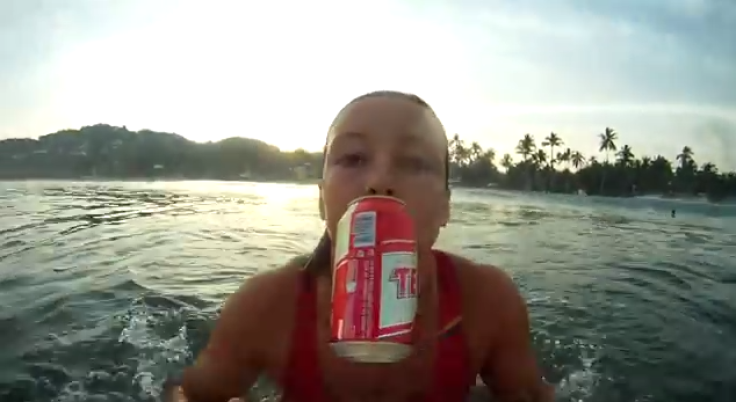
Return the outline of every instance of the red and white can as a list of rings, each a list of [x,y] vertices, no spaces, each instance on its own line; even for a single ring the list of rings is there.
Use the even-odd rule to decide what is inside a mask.
[[[383,196],[369,196],[354,200],[348,207],[338,224],[336,233],[332,290],[331,345],[339,356],[358,362],[383,363],[395,362],[408,356],[411,351],[411,333],[416,313],[418,296],[416,239],[413,222],[400,199]]]

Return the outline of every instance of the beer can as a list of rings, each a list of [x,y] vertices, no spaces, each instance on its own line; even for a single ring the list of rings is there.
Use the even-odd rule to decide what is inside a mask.
[[[339,221],[335,235],[335,246],[332,289],[331,345],[336,354],[352,361],[370,363],[392,363],[407,357],[412,351],[412,330],[418,302],[416,235],[413,222],[400,199],[384,196],[369,196],[354,200]]]

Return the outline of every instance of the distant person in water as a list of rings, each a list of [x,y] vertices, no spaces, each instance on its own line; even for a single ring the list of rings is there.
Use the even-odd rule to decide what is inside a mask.
[[[671,211],[671,217],[674,218],[676,217],[676,211],[677,210],[673,209]]]
[[[448,140],[442,125],[430,107],[417,96],[396,92],[374,92],[359,97],[341,109],[330,128],[326,140],[323,178],[319,186],[319,211],[327,230],[313,253],[248,279],[226,302],[208,343],[191,367],[185,370],[180,386],[168,387],[169,400],[200,402],[224,402],[245,394],[261,374],[272,378],[282,390],[284,401],[300,402],[405,401],[447,402],[479,401],[520,402],[553,402],[553,388],[544,381],[531,345],[528,315],[525,302],[510,277],[500,269],[433,248],[441,228],[448,223],[450,212],[450,192],[448,186]],[[331,241],[338,221],[351,200],[367,194],[391,195],[403,199],[417,220],[420,294],[416,322],[420,332],[414,354],[399,363],[387,365],[353,363],[335,356],[328,344],[331,289]]]

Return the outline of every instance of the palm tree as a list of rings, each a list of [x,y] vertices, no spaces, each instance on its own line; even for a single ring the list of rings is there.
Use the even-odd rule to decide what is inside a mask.
[[[451,148],[455,146],[459,143],[462,142],[461,137],[460,139],[459,134],[455,133],[453,136],[453,137],[449,142],[449,147]]]
[[[557,154],[557,160],[558,160],[565,163],[566,164],[566,168],[569,169],[569,167],[571,160],[572,156],[572,152],[570,148],[566,148],[565,151],[561,152]]]
[[[457,165],[462,166],[466,165],[470,157],[470,150],[465,147],[464,141],[460,138],[458,134],[454,134],[453,138],[449,141],[449,147],[451,151],[451,161]]]
[[[694,151],[688,146],[684,146],[681,153],[677,155],[676,159],[679,161],[680,165],[676,170],[677,171],[676,175],[678,180],[683,187],[680,190],[692,191],[697,168],[697,167],[693,159]]]
[[[684,146],[681,153],[677,155],[676,159],[680,161],[680,166],[684,169],[690,165],[692,163],[693,159],[694,152],[692,150],[689,146]]]
[[[481,155],[481,158],[486,159],[493,165],[495,164],[496,153],[494,149],[490,148],[488,149],[483,151]]]
[[[637,158],[630,145],[617,146],[618,134],[608,126],[603,133],[598,135],[600,142],[600,151],[604,152],[606,160],[601,163],[594,156],[587,159],[581,152],[565,147],[558,135],[551,132],[537,148],[533,135],[527,133],[520,139],[514,151],[523,156],[523,160],[515,164],[512,158],[513,153],[504,154],[498,165],[506,170],[504,184],[513,188],[558,191],[569,190],[574,185],[587,191],[600,187],[599,195],[629,195],[639,193],[671,193],[675,191],[685,191],[695,193],[707,193],[711,199],[721,199],[734,193],[736,186],[736,173],[719,173],[715,165],[707,162],[698,168],[693,159],[694,151],[687,145],[677,156],[676,162],[671,162],[662,156]],[[478,142],[465,142],[456,134],[449,142],[453,168],[469,182],[487,182],[499,174],[495,164],[496,154],[493,149],[483,149]],[[298,150],[293,153],[294,164],[307,157],[304,150]],[[559,179],[564,179],[561,187],[551,185]],[[558,164],[562,164],[563,171],[556,170]],[[613,154],[615,160],[609,160]]]
[[[606,155],[606,165],[608,165],[609,157],[609,151],[616,151],[616,147],[615,140],[617,140],[617,134],[614,129],[607,127],[603,133],[599,134],[600,142],[600,146],[599,151],[605,151]],[[606,170],[604,169],[601,179],[600,186],[600,192],[602,193],[605,185],[606,177]]]
[[[631,163],[635,157],[629,145],[624,145],[621,149],[617,154],[619,158],[618,161],[622,166],[627,167],[631,165]]]
[[[615,142],[618,139],[617,134],[614,129],[607,127],[603,133],[599,134],[600,144],[599,152],[606,152],[606,163],[608,163],[609,157],[609,151],[616,151],[617,149]]]
[[[534,137],[529,134],[525,134],[523,138],[519,142],[516,148],[516,152],[523,157],[524,161],[528,161],[529,158],[536,148]]]
[[[549,158],[549,162],[551,169],[554,169],[555,158],[554,149],[557,146],[562,146],[563,142],[558,135],[553,132],[551,132],[544,140],[542,143],[542,146],[550,146]]]
[[[507,173],[512,166],[513,168],[513,161],[510,155],[510,154],[507,153],[503,155],[503,156],[500,163],[502,167],[506,168]]]
[[[535,176],[534,180],[536,184],[540,182],[542,178],[538,175],[541,171],[542,166],[545,166],[545,162],[549,159],[546,153],[543,149],[539,149],[534,153],[533,153],[531,157],[533,165],[530,168],[534,169]],[[548,187],[550,183],[546,183]],[[535,169],[539,168],[539,170]]]
[[[574,168],[577,170],[578,169],[585,164],[586,160],[586,159],[583,154],[578,151],[574,151],[571,155],[570,159]]]
[[[530,190],[532,171],[535,168],[529,162],[530,157],[536,148],[535,139],[529,134],[525,134],[523,138],[519,142],[516,148],[516,152],[521,155],[522,155],[525,166],[526,174],[526,189]]]
[[[623,167],[623,175],[627,183],[627,187],[630,194],[634,194],[636,191],[636,186],[632,177],[632,169],[629,169],[635,157],[629,145],[624,145],[618,153],[617,152],[619,166]]]
[[[546,153],[543,149],[539,149],[532,155],[532,159],[534,163],[540,166],[541,166],[546,162],[548,158]]]
[[[477,160],[481,158],[483,153],[483,149],[480,145],[479,143],[474,141],[473,143],[472,141],[469,151],[469,157],[470,161],[472,161]]]

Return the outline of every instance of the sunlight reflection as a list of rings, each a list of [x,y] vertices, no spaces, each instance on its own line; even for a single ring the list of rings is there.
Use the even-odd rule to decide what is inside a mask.
[[[319,194],[317,185],[311,185],[289,184],[288,185],[273,183],[258,183],[258,185],[254,186],[249,190],[253,193],[266,198],[270,202],[289,202],[298,199],[310,199],[317,200]]]

